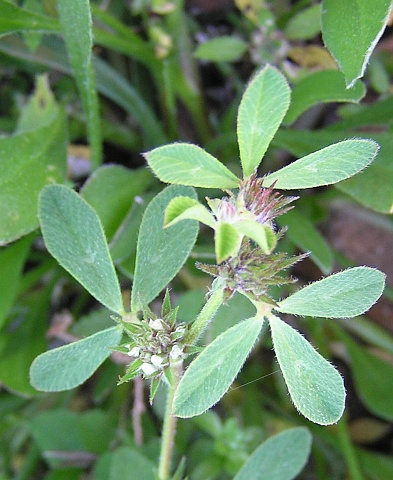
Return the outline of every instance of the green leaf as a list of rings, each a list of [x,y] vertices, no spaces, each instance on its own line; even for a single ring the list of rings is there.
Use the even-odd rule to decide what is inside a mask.
[[[118,427],[116,419],[111,412],[104,410],[100,410],[97,408],[93,408],[80,414],[80,427],[82,440],[86,450],[99,455],[106,453],[110,448],[118,432]],[[101,434],[105,431],[105,435]]]
[[[393,170],[391,166],[385,166],[379,162],[372,165],[362,173],[352,178],[346,180],[335,185],[337,189],[345,193],[366,207],[373,209],[380,213],[389,214],[393,214]]]
[[[37,395],[37,391],[30,386],[29,377],[29,369],[31,364],[35,357],[46,349],[47,342],[45,336],[47,332],[47,324],[41,320],[49,315],[49,308],[51,301],[52,288],[48,287],[27,296],[23,294],[23,303],[18,303],[16,315],[9,315],[10,323],[1,331],[0,340],[0,381],[3,386],[8,389],[23,396]]]
[[[308,419],[320,425],[327,425],[335,423],[340,419],[343,413],[345,404],[345,391],[343,381],[337,370],[315,350],[303,336],[279,318],[272,315],[269,319],[275,353],[293,402],[298,411]]]
[[[276,236],[270,227],[266,225],[263,225],[251,220],[241,220],[233,224],[234,228],[239,232],[245,235],[255,241],[260,247],[264,253],[269,254],[273,251],[276,245],[277,241]]]
[[[184,418],[199,415],[217,403],[229,388],[243,365],[257,339],[263,324],[263,318],[253,317],[234,326],[219,336],[209,345],[203,351],[191,364],[184,375],[175,394],[173,415]]]
[[[202,205],[196,200],[189,197],[179,196],[171,200],[165,212],[165,216],[164,221],[165,227],[171,226],[184,219],[192,219],[197,220],[215,229],[215,220],[211,213]]]
[[[236,188],[239,184],[239,180],[221,163],[215,158],[204,150],[196,145],[184,143],[173,143],[175,144],[164,145],[144,154],[149,165],[160,180],[167,183],[188,185],[196,187],[215,188]]]
[[[386,380],[393,377],[393,368],[392,364],[384,360],[382,357],[374,355],[365,348],[358,345],[347,335],[342,332],[339,336],[344,342],[351,360],[351,369],[356,389],[361,399],[368,410],[376,415],[389,421],[393,421],[393,405],[391,401],[393,394],[393,383]],[[352,322],[356,322],[355,318]]]
[[[0,249],[0,278],[3,279],[0,284],[0,328],[1,328],[18,294],[18,289],[24,265],[30,249],[33,237],[26,237],[11,245]]]
[[[59,115],[59,108],[55,101],[54,96],[50,88],[47,74],[37,76],[34,94],[30,97],[26,106],[24,107],[18,120],[17,129],[15,133],[22,133],[38,129],[40,127],[53,123],[54,119]]]
[[[0,0],[0,36],[11,33],[23,31],[40,31],[59,32],[59,24],[55,19],[41,15],[18,7],[9,1],[7,0]]]
[[[107,238],[111,239],[122,226],[122,224],[130,209],[134,201],[135,197],[142,194],[151,182],[152,178],[151,172],[144,168],[131,170],[119,165],[106,165],[96,169],[84,185],[80,192],[82,196],[94,209],[97,213],[102,223]]]
[[[123,312],[122,298],[119,285],[109,252],[102,226],[96,213],[81,196],[67,187],[59,185],[52,185],[44,188],[40,196],[39,207],[39,215],[43,236],[47,247],[52,256],[100,302],[109,309],[117,313]]]
[[[194,56],[199,59],[214,62],[232,62],[240,59],[248,49],[248,44],[242,39],[232,36],[221,36],[206,41],[198,46],[194,53]]]
[[[64,110],[58,110],[54,118],[48,123],[41,125],[36,129],[9,137],[0,138],[0,167],[1,171],[0,182],[0,246],[8,243],[32,231],[38,227],[37,209],[39,193],[44,185],[56,182],[63,182],[66,169],[66,128]],[[37,123],[41,122],[37,117]]]
[[[93,45],[92,30],[92,22],[90,8],[90,4],[88,0],[58,0],[57,5],[62,31],[64,37],[69,58],[80,93],[87,120],[87,130],[92,153],[91,152],[92,164],[96,167],[102,163],[101,126],[94,68],[92,61],[92,49]]]
[[[168,284],[178,272],[188,257],[195,242],[198,231],[198,223],[193,220],[186,220],[180,223],[164,229],[164,217],[166,208],[172,199],[178,196],[188,196],[193,199],[197,199],[195,192],[191,187],[179,186],[169,186],[154,198],[146,208],[140,228],[137,249],[137,255],[131,301],[132,310],[140,309],[141,303],[150,303]]]
[[[354,177],[338,183],[334,187],[349,195],[359,203],[382,213],[393,213],[393,168],[391,160],[393,153],[393,142],[392,135],[387,133],[373,135],[374,140],[380,144],[380,149],[377,157],[369,167]],[[321,131],[279,130],[274,140],[275,146],[286,149],[296,156],[306,155],[312,151],[343,139],[347,136],[346,128],[360,129],[366,125],[382,125],[386,128],[386,121],[393,107],[392,96],[389,102],[379,102],[384,104],[375,109],[370,105],[370,110],[356,116],[357,122],[351,117],[351,121],[347,123],[338,122],[338,131]]]
[[[236,255],[240,247],[242,236],[233,225],[226,223],[222,222],[218,222],[215,231],[215,252],[217,263],[220,263],[232,256]]]
[[[312,436],[306,428],[302,427],[297,427],[286,430],[269,438],[258,447],[252,454],[234,478],[234,480],[292,480],[297,476],[306,464],[311,450]]]
[[[391,6],[391,0],[356,0],[323,0],[322,9],[322,30],[324,43],[334,57],[344,74],[348,88],[353,86],[354,82],[363,75],[369,59],[379,39],[382,35],[389,17]]]
[[[126,480],[138,479],[149,480],[156,480],[156,469],[154,464],[149,459],[145,457],[137,450],[128,447],[120,447],[113,452],[111,456],[111,463],[109,477],[106,477],[110,480],[117,480],[121,479]]]
[[[72,411],[63,409],[55,409],[50,411],[40,412],[33,416],[30,422],[31,433],[39,449],[43,452],[52,450],[52,452],[61,451],[83,450],[84,447],[80,427],[80,415]],[[49,455],[47,458],[52,467],[56,466],[56,460]],[[61,430],[61,435],[58,434]]]
[[[363,450],[357,449],[356,454],[357,458],[359,459],[362,471],[372,480],[382,480],[390,478],[393,478],[393,460],[391,455],[385,454],[376,453],[369,450]]]
[[[357,316],[355,322],[352,318],[348,319],[341,319],[338,323],[345,327],[345,330],[350,332],[360,339],[384,350],[393,355],[393,335],[386,335],[386,330],[383,326],[379,326],[375,321],[365,316]]]
[[[371,140],[356,139],[340,142],[306,156],[279,170],[267,176],[265,182],[265,186],[269,186],[276,180],[275,188],[280,189],[301,189],[333,184],[350,177],[361,171],[373,161],[378,151],[378,144]]]
[[[324,103],[335,102],[350,102],[357,103],[363,98],[366,92],[364,84],[360,81],[356,81],[351,89],[346,88],[344,76],[341,71],[333,70],[323,70],[312,74],[301,80],[293,87],[291,104],[284,119],[284,124],[289,125],[293,123],[300,115],[312,106],[322,102]]]
[[[282,227],[289,227],[286,235],[292,242],[304,252],[311,252],[310,257],[326,276],[331,272],[333,265],[333,254],[329,245],[312,223],[310,220],[297,209],[292,209],[277,219],[277,223]]]
[[[348,269],[325,278],[317,282],[311,284],[303,288],[278,304],[277,310],[284,313],[289,313],[297,315],[333,318],[353,317],[361,314],[368,310],[378,299],[381,295],[383,291],[385,283],[385,275],[378,270],[368,267],[356,267]]]
[[[244,177],[249,177],[259,165],[288,108],[290,100],[290,89],[286,80],[282,74],[273,67],[267,66],[256,75],[249,84],[242,98],[239,108],[237,122],[237,131],[241,162],[243,170]]]
[[[30,372],[30,377],[31,383],[37,390],[49,392],[57,392],[71,389],[82,384],[86,380],[90,377],[111,353],[110,347],[119,345],[122,335],[122,329],[116,326],[102,331],[81,340],[46,352],[38,356],[31,365]]]
[[[133,279],[133,272],[135,265],[135,260],[138,236],[138,234],[144,211],[149,202],[154,197],[150,193],[147,198],[138,196],[135,199],[127,214],[117,230],[109,245],[112,258],[115,264],[118,265],[122,272],[129,276],[129,278]],[[127,269],[123,269],[125,264],[127,264]]]
[[[285,35],[290,40],[308,40],[319,34],[321,30],[321,4],[315,4],[295,14],[288,22],[285,28]]]

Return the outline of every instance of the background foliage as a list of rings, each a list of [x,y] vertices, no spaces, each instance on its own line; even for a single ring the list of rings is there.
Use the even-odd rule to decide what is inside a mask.
[[[191,321],[198,313],[211,280],[194,268],[195,260],[210,261],[215,250],[209,233],[201,233],[188,261],[173,281],[170,267],[192,248],[197,229],[194,223],[174,225],[182,239],[178,246],[167,243],[163,231],[150,232],[141,221],[143,213],[161,216],[174,193],[194,197],[193,189],[175,186],[163,191],[163,186],[145,166],[141,153],[173,140],[202,144],[211,155],[218,156],[231,171],[240,174],[236,135],[236,113],[240,98],[254,71],[269,62],[284,72],[292,88],[291,104],[269,147],[259,174],[267,174],[290,164],[292,160],[342,140],[372,138],[381,146],[377,159],[363,173],[334,185],[307,189],[295,209],[279,219],[289,227],[284,244],[288,252],[312,251],[310,259],[293,272],[304,284],[345,267],[365,264],[383,269],[389,278],[384,297],[369,315],[337,321],[313,318],[311,310],[304,322],[288,314],[286,320],[302,332],[325,358],[334,359],[345,379],[348,395],[345,417],[335,426],[316,426],[297,414],[288,397],[267,335],[261,335],[261,348],[250,356],[240,377],[216,409],[189,420],[179,421],[176,449],[177,464],[187,452],[187,473],[191,479],[247,477],[245,460],[265,438],[261,448],[269,448],[271,462],[259,467],[271,479],[280,454],[274,442],[310,442],[307,427],[313,436],[312,456],[301,474],[301,465],[289,465],[288,478],[340,479],[393,479],[392,437],[393,389],[392,284],[393,147],[391,1],[300,0],[191,2],[150,0],[89,2],[85,0],[27,0],[23,2],[0,0],[0,131],[0,327],[0,479],[127,479],[152,478],[157,457],[164,398],[160,390],[151,408],[139,380],[116,386],[116,379],[125,372],[122,356],[90,349],[83,367],[91,373],[102,363],[92,378],[81,387],[79,378],[69,378],[70,392],[57,392],[57,379],[44,376],[53,393],[40,394],[29,381],[29,367],[44,350],[95,334],[103,346],[119,342],[119,334],[110,317],[128,303],[135,271],[150,301],[171,281],[172,294],[182,321]],[[69,234],[81,227],[91,234],[75,251],[65,251],[60,267],[43,246],[37,215],[50,216],[54,205],[53,188],[60,188],[68,209],[58,223],[69,222]],[[94,267],[97,251],[104,264],[106,291],[99,293],[103,308],[67,274],[76,253]],[[207,343],[229,326],[254,315],[253,307],[243,297],[235,296],[220,309],[204,339]],[[240,144],[240,157],[256,158],[242,167],[250,173],[269,143],[256,145]],[[90,223],[79,225],[73,214],[73,201],[92,214]],[[138,230],[141,237],[152,238],[151,249],[136,257]],[[96,281],[81,279],[89,292],[97,298]],[[199,191],[200,199],[218,194],[209,187]],[[48,187],[56,182],[78,189],[80,197],[64,187]],[[62,228],[48,233],[57,243]],[[120,290],[110,261],[111,257],[120,279]],[[282,324],[274,325],[277,343]],[[60,362],[59,375],[69,370]],[[231,332],[248,327],[247,321]],[[172,254],[168,267],[162,262]],[[309,448],[299,454],[307,458]]]

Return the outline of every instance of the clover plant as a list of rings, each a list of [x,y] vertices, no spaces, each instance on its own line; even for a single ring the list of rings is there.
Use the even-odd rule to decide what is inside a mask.
[[[329,425],[338,421],[344,412],[345,391],[342,377],[332,364],[322,357],[304,337],[285,321],[286,314],[329,318],[352,317],[367,311],[381,295],[384,287],[384,274],[375,269],[362,266],[344,270],[302,288],[285,298],[275,298],[270,287],[296,282],[283,272],[308,254],[290,255],[276,248],[287,229],[277,227],[276,218],[292,209],[298,196],[279,193],[337,183],[358,173],[373,162],[379,147],[373,140],[351,139],[340,142],[306,156],[275,172],[259,178],[257,169],[287,111],[290,101],[290,89],[283,75],[268,65],[254,76],[243,95],[237,115],[237,132],[243,176],[239,178],[218,160],[198,146],[185,143],[175,143],[159,147],[144,154],[149,166],[160,180],[171,184],[154,198],[145,211],[139,233],[130,308],[124,308],[121,291],[100,221],[96,213],[82,197],[66,186],[50,185],[43,188],[39,203],[39,217],[43,236],[49,253],[103,305],[113,312],[115,326],[73,343],[47,352],[37,357],[31,367],[31,384],[40,391],[62,391],[82,384],[115,349],[130,357],[129,366],[118,382],[124,382],[140,376],[150,381],[150,399],[151,403],[161,382],[167,385],[168,399],[163,428],[161,454],[156,477],[162,480],[170,478],[173,442],[177,417],[191,417],[201,414],[216,404],[228,390],[257,342],[264,324],[268,323],[276,356],[294,406],[307,419],[321,425]],[[192,323],[186,324],[177,321],[177,308],[172,307],[169,291],[164,295],[160,313],[153,313],[149,305],[166,288],[191,254],[198,232],[198,221],[214,230],[215,264],[196,264],[201,270],[214,277],[203,308]],[[307,429],[291,429],[260,446],[236,476],[236,480],[251,478],[294,478],[307,460],[311,440]],[[237,323],[204,347],[197,342],[217,311],[236,291],[247,297],[257,310],[255,316]],[[200,201],[193,187],[221,189],[225,195]],[[183,478],[181,464],[174,478]],[[279,461],[285,451],[287,462]]]

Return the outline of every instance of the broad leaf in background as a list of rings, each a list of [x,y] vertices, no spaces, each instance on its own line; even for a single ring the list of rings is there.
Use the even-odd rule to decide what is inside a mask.
[[[196,58],[208,61],[217,62],[231,62],[239,60],[248,49],[248,44],[242,39],[232,36],[224,36],[216,37],[200,44],[195,50],[194,55]]]
[[[47,324],[42,319],[47,318],[51,299],[51,289],[47,288],[29,295],[24,295],[20,308],[16,315],[9,315],[10,323],[2,331],[0,337],[0,382],[7,388],[23,396],[29,396],[37,394],[36,390],[30,385],[29,378],[29,369],[32,362],[39,354],[46,350],[47,346],[47,342],[45,336],[47,329]]]
[[[392,164],[383,166],[382,161],[372,165],[359,175],[355,176],[337,184],[336,188],[350,196],[360,203],[379,212],[386,214],[393,214],[393,168]]]
[[[344,343],[351,360],[351,369],[356,389],[365,406],[374,414],[389,421],[393,421],[393,405],[391,401],[393,394],[393,383],[386,380],[393,377],[393,368],[392,364],[384,360],[382,356],[376,356],[369,352],[364,346],[360,346],[349,337],[342,332],[338,335]],[[355,318],[352,322],[356,322]]]
[[[39,215],[41,227],[45,243],[49,251],[64,268],[86,288],[98,301],[111,310],[117,313],[123,313],[123,306],[120,288],[101,223],[96,213],[82,197],[68,187],[60,185],[52,185],[44,188],[40,196],[39,205]]]
[[[352,87],[357,79],[363,76],[368,61],[374,49],[386,26],[391,8],[391,0],[323,0],[322,7],[322,30],[324,43],[337,62],[345,77],[348,88]]]
[[[366,92],[365,86],[361,81],[357,81],[351,89],[346,88],[344,77],[341,71],[334,70],[325,70],[316,72],[297,82],[293,88],[291,102],[283,122],[284,124],[289,125],[293,123],[300,115],[312,106],[322,102],[324,103],[333,102],[350,102],[357,103],[363,98]]]
[[[0,249],[0,328],[2,327],[7,315],[13,304],[18,294],[18,288],[24,265],[29,252],[33,237],[31,236],[20,240],[9,246]]]
[[[92,49],[93,45],[92,34],[92,22],[90,8],[90,4],[88,0],[57,0],[58,12],[64,38],[69,58],[80,93],[87,120],[86,124],[91,150],[92,165],[95,167],[102,163],[101,126],[94,68],[92,61]]]
[[[59,24],[55,19],[48,17],[20,8],[7,0],[0,0],[0,36],[11,33],[23,31],[39,31],[58,32],[60,28]]]
[[[210,344],[204,350],[191,364],[184,374],[175,394],[173,415],[184,418],[199,415],[217,403],[228,390],[242,367],[257,339],[264,321],[262,317],[254,317],[239,323],[219,336]]]
[[[107,239],[111,240],[121,225],[133,203],[136,196],[142,194],[152,180],[152,176],[148,169],[143,168],[131,170],[119,165],[105,165],[94,171],[82,188],[80,192],[82,196],[94,209],[98,215],[102,223]]]
[[[54,409],[51,411],[38,412],[30,421],[30,425],[31,433],[39,450],[43,452],[48,451],[56,452],[77,450],[82,451],[84,447],[80,429],[80,415],[69,410],[63,409]],[[57,467],[60,459],[53,458],[49,455],[47,459],[49,464],[53,467]],[[63,434],[59,435],[60,430]]]
[[[121,447],[117,449],[112,453],[111,458],[109,476],[105,479],[114,480],[118,480],[120,479],[125,480],[133,478],[133,479],[156,480],[156,469],[154,464],[137,450],[132,449],[128,446],[126,447]]]
[[[249,177],[259,165],[272,139],[283,119],[288,108],[290,100],[290,88],[284,76],[276,69],[269,66],[259,72],[251,81],[247,87],[242,98],[239,108],[237,120],[237,133],[240,152],[240,156],[244,177]]]
[[[310,220],[297,209],[292,209],[277,219],[277,223],[283,228],[287,226],[288,230],[286,236],[298,247],[304,252],[310,252],[310,257],[321,270],[323,274],[327,275],[331,272],[333,265],[333,254],[329,245]]]
[[[149,303],[163,290],[179,271],[188,257],[195,242],[198,231],[198,223],[194,220],[188,220],[164,229],[164,218],[165,210],[171,200],[177,196],[188,196],[196,200],[195,191],[189,187],[172,185],[166,188],[151,201],[145,211],[139,231],[134,281],[132,290],[131,305],[132,311],[140,307],[142,303]]]
[[[287,166],[267,176],[264,185],[269,186],[276,180],[275,188],[280,189],[301,189],[333,184],[350,177],[361,171],[373,161],[378,151],[378,144],[371,140],[355,139],[353,140],[347,140],[330,146],[299,159]]]
[[[313,422],[322,425],[327,425],[335,423],[341,418],[345,405],[345,390],[342,378],[336,369],[316,351],[302,335],[277,317],[270,315],[269,320],[275,353],[289,391],[293,403],[300,413]]]
[[[306,428],[302,427],[299,427],[286,430],[269,438],[258,447],[252,454],[234,478],[234,480],[291,480],[297,477],[300,472],[307,462],[311,450],[312,436]]]
[[[285,28],[285,35],[290,40],[304,40],[311,39],[320,33],[321,29],[321,4],[314,4],[298,12],[290,18]]]
[[[8,243],[30,232],[38,227],[37,209],[39,193],[44,185],[63,181],[66,173],[66,128],[64,111],[55,104],[44,77],[38,77],[36,91],[30,99],[21,116],[16,134],[12,136],[0,138],[0,246]]]
[[[46,352],[38,356],[31,365],[30,372],[30,379],[31,383],[37,390],[51,392],[57,392],[71,389],[80,385],[90,377],[111,353],[110,347],[117,346],[120,342],[122,335],[122,328],[115,326],[97,333],[84,339],[75,342]]]
[[[84,460],[71,455],[82,451],[86,454],[102,454],[109,450],[116,435],[116,420],[109,412],[96,409],[91,409],[82,413],[55,407],[51,410],[34,412],[32,417],[28,422],[30,432],[39,451],[52,468],[57,468],[65,474],[60,477],[50,475],[49,479],[69,480],[69,473],[63,471],[67,468],[83,465]],[[104,430],[106,435],[101,435]],[[72,453],[68,457],[67,453]]]
[[[173,143],[175,144],[164,145],[144,154],[144,156],[153,171],[161,181],[175,184],[190,185],[195,187],[216,188],[235,188],[239,186],[239,181],[234,174],[215,158],[204,150],[196,145],[184,143]]]
[[[285,313],[289,313],[297,315],[333,318],[353,317],[361,314],[368,310],[379,298],[383,291],[385,283],[385,275],[381,272],[375,269],[368,267],[354,267],[332,275],[309,285],[303,288],[279,303],[276,310]]]

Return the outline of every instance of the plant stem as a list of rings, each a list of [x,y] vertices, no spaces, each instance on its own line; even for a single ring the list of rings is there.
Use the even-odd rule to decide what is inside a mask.
[[[361,472],[356,454],[348,433],[347,424],[345,416],[337,423],[337,429],[340,442],[341,446],[349,471],[349,475],[352,480],[363,480],[364,478]]]
[[[167,402],[162,433],[160,458],[159,462],[158,475],[158,480],[167,480],[169,479],[173,448],[176,429],[177,417],[172,415],[172,410],[175,392],[182,376],[182,363],[180,362],[172,366],[173,381],[172,384],[168,387]]]
[[[222,303],[223,299],[223,289],[219,289],[214,291],[206,303],[197,317],[195,321],[192,325],[188,334],[184,340],[185,344],[194,345],[199,337],[213,318]]]

